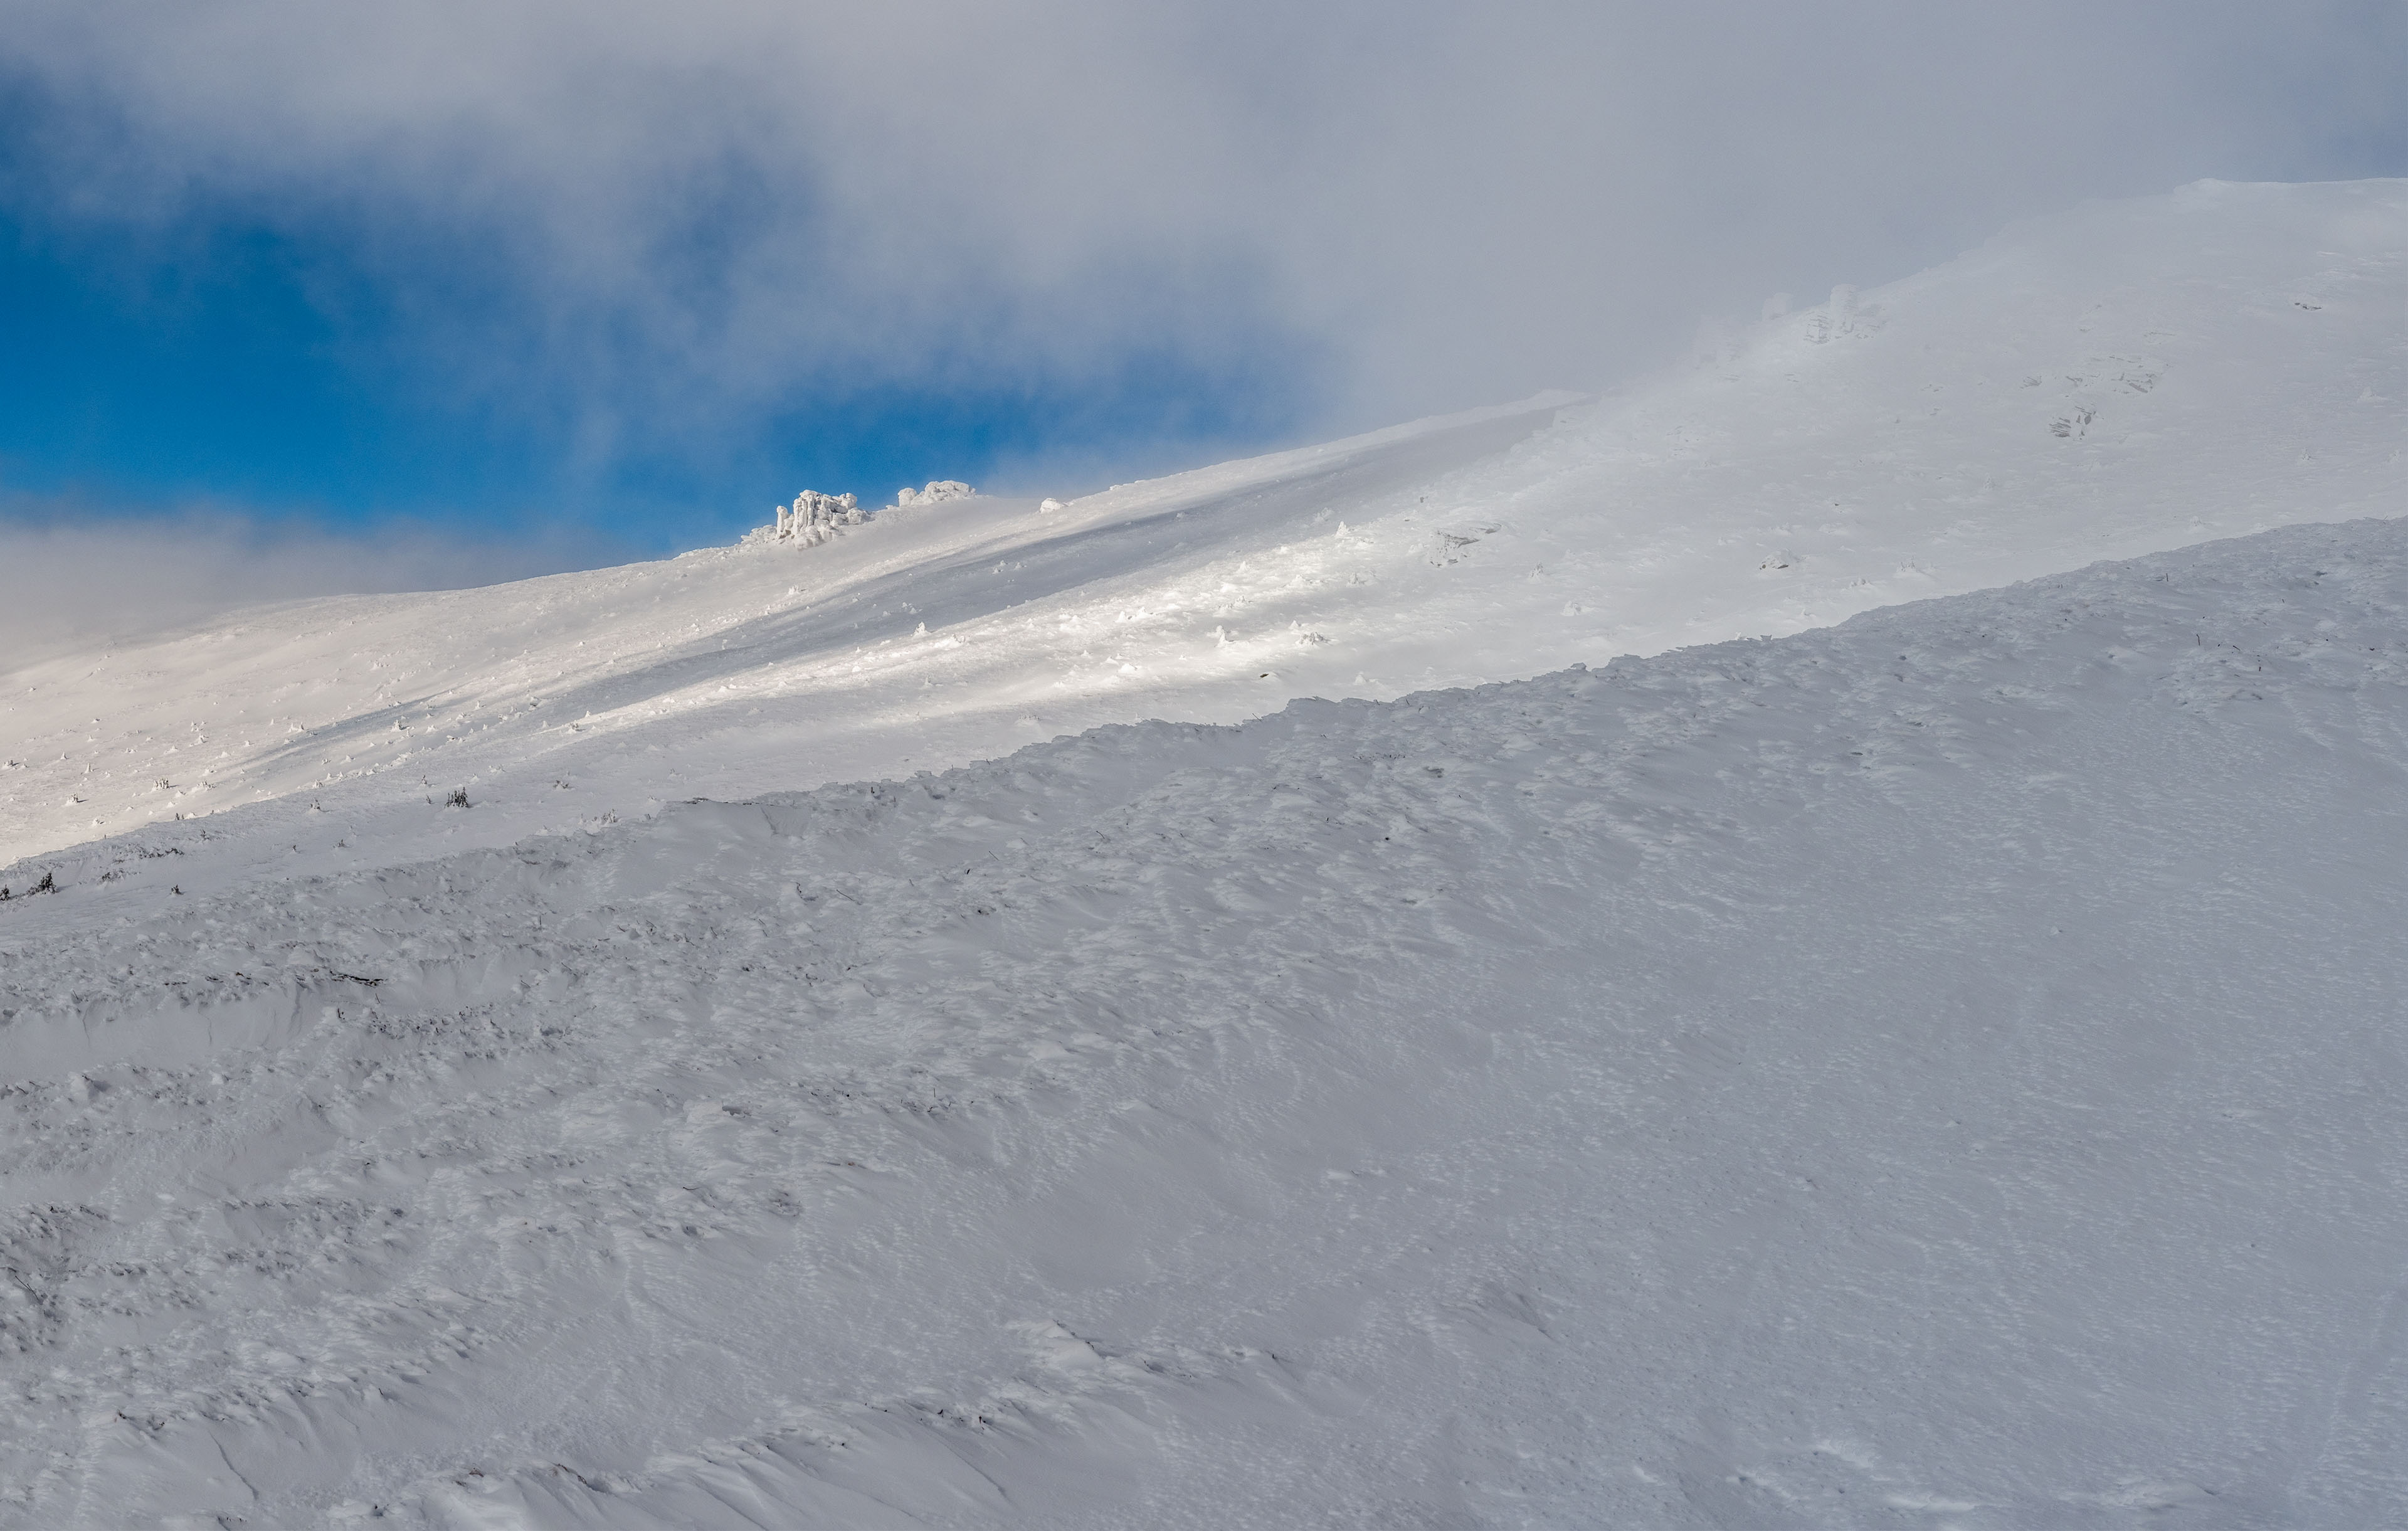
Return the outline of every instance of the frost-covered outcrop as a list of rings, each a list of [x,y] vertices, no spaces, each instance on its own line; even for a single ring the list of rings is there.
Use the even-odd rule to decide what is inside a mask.
[[[738,545],[754,547],[780,545],[811,548],[834,539],[843,529],[866,524],[873,513],[860,507],[856,494],[831,495],[807,490],[798,494],[791,506],[773,508],[774,522],[748,533]],[[893,508],[921,507],[974,495],[972,486],[958,480],[931,480],[922,490],[899,489]]]
[[[896,508],[903,508],[930,505],[949,500],[970,497],[976,492],[967,483],[956,480],[931,480],[923,490],[915,491],[907,486],[898,490],[896,502]]]
[[[830,495],[806,490],[799,494],[790,507],[773,507],[774,522],[746,535],[739,545],[788,544],[810,548],[831,539],[841,528],[861,525],[867,518],[855,494]]]

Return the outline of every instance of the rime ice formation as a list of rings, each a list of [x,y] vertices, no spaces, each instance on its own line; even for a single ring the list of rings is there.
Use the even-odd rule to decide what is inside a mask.
[[[867,519],[854,494],[828,495],[807,490],[800,493],[790,507],[774,507],[775,522],[746,535],[739,546],[786,545],[814,548],[835,537],[842,528],[860,525]]]
[[[923,490],[915,491],[907,486],[897,491],[896,504],[897,508],[927,506],[946,501],[971,497],[975,493],[969,484],[956,480],[931,480]]]

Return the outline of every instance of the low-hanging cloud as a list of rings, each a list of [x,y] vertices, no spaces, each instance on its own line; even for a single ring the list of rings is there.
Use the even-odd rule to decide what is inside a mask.
[[[0,64],[35,102],[8,196],[54,219],[141,226],[224,214],[337,232],[387,287],[427,386],[556,416],[563,452],[602,462],[628,452],[702,451],[795,399],[883,388],[1035,390],[1168,355],[1203,376],[1242,370],[1244,349],[1281,345],[1314,375],[1297,429],[1360,424],[1558,384],[1596,384],[1665,352],[1708,311],[1749,307],[1767,291],[1887,279],[1962,249],[2010,218],[2207,176],[2299,178],[2393,169],[2405,140],[2391,79],[2406,35],[2393,4],[1791,5],[1541,0],[1487,5],[1060,0],[1013,7],[938,0],[864,7],[725,0],[437,0],[377,7],[261,0],[164,7],[118,0],[12,0]]]
[[[196,507],[167,513],[93,513],[93,507],[22,503],[0,506],[0,676],[61,652],[109,640],[135,642],[246,606],[326,595],[454,588],[608,563],[628,549],[556,531],[504,541],[463,538],[452,529],[394,523],[345,532],[291,521],[266,521],[220,508]]]

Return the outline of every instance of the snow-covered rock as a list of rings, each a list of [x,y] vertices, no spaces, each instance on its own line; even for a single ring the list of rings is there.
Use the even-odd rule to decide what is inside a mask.
[[[897,490],[896,504],[898,508],[934,505],[944,501],[972,497],[975,492],[968,483],[957,480],[931,480],[924,489],[915,491],[907,486]]]
[[[815,547],[830,540],[844,528],[861,525],[867,518],[854,494],[830,495],[806,490],[799,494],[790,507],[773,507],[774,518],[772,524],[753,530],[739,540],[738,546],[777,546]]]

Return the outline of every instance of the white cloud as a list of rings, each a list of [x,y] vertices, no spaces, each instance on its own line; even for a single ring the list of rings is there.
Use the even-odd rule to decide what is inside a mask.
[[[463,539],[455,531],[392,525],[347,535],[287,522],[265,522],[220,510],[93,519],[63,507],[20,504],[13,514],[0,508],[0,671],[101,638],[127,637],[171,629],[239,606],[331,594],[455,588],[606,563],[629,555],[624,548],[552,535],[509,543]]]
[[[793,389],[1074,376],[1134,345],[1199,356],[1274,332],[1332,365],[1331,421],[1358,422],[1623,373],[1688,334],[1703,308],[1753,309],[1766,291],[1887,279],[1956,250],[2012,217],[2195,179],[2354,172],[2401,148],[2401,111],[2383,85],[2402,34],[2396,7],[2041,3],[2022,7],[1538,0],[1485,5],[923,1],[869,7],[694,0],[675,7],[588,0],[437,0],[381,7],[259,0],[170,7],[89,0],[14,0],[0,56],[50,95],[50,185],[87,216],[141,218],[220,197],[271,217],[345,222],[395,285],[449,386],[566,399],[598,456],[639,439],[683,439]],[[446,294],[490,280],[495,295],[466,320]]]

